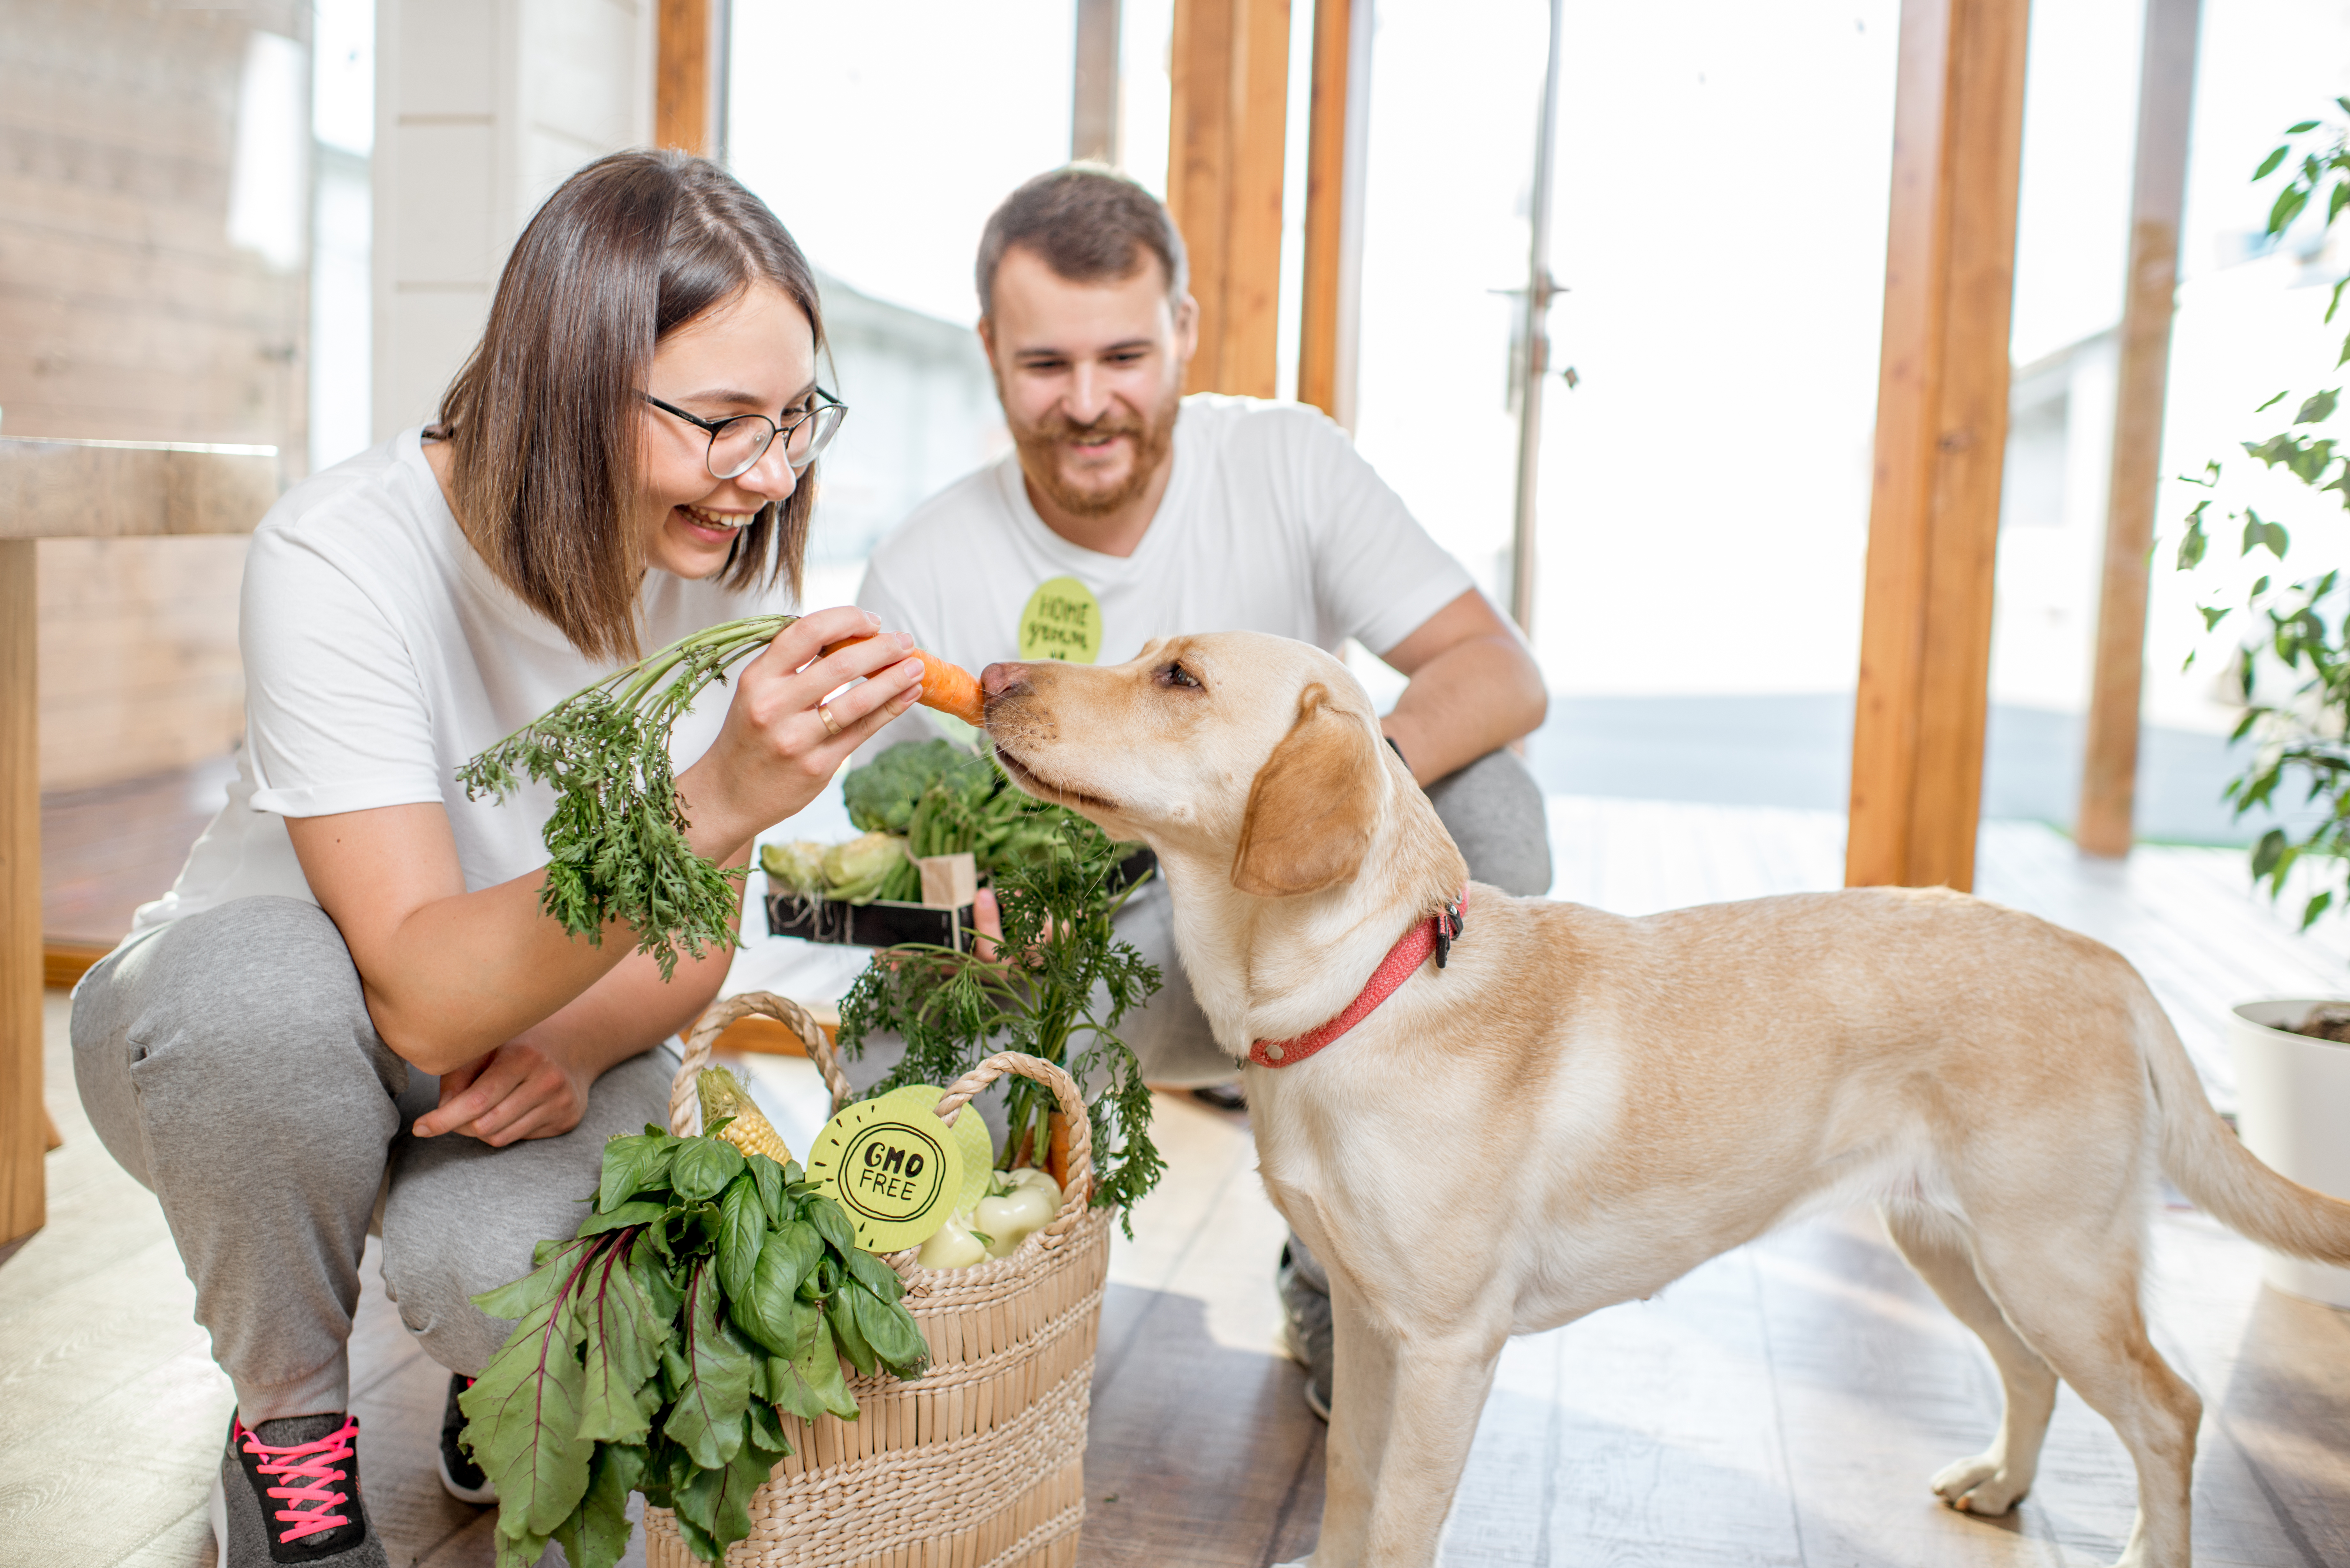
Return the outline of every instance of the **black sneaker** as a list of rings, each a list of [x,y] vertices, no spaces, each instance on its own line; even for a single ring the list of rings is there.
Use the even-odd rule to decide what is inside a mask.
[[[459,1439],[468,1419],[459,1407],[459,1397],[475,1380],[452,1373],[441,1433],[439,1454],[439,1477],[445,1490],[458,1501],[478,1505],[495,1503],[498,1497],[494,1487]]]
[[[1204,1085],[1190,1091],[1196,1100],[1220,1111],[1232,1112],[1246,1112],[1247,1103],[1244,1090],[1239,1082]]]
[[[1333,1311],[1326,1284],[1317,1263],[1294,1235],[1282,1251],[1275,1280],[1284,1313],[1286,1346],[1291,1356],[1305,1370],[1305,1403],[1319,1418],[1328,1421],[1334,1362]]]
[[[386,1553],[369,1528],[360,1497],[356,1450],[357,1418],[336,1412],[265,1421],[250,1432],[234,1416],[210,1507],[219,1568],[266,1568],[277,1564],[319,1565],[323,1568],[389,1568]]]

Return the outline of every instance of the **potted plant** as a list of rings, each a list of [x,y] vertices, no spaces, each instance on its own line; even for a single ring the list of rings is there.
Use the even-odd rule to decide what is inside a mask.
[[[2242,771],[2223,791],[2239,816],[2282,800],[2300,808],[2295,822],[2269,827],[2251,849],[2251,876],[2279,898],[2298,870],[2303,929],[2347,901],[2337,897],[2350,870],[2350,587],[2338,565],[2308,573],[2289,566],[2293,531],[2254,502],[2276,508],[2275,495],[2324,506],[2350,505],[2350,452],[2331,429],[2343,388],[2278,392],[2255,411],[2293,410],[2285,430],[2241,447],[2258,467],[2211,461],[2192,483],[2209,492],[2189,512],[2175,559],[2178,570],[2218,576],[2208,557],[2214,539],[2235,543],[2239,569],[2262,550],[2271,557],[2238,602],[2199,605],[2207,632],[2241,615],[2232,673],[2244,710],[2230,741],[2251,747]],[[2239,1129],[2251,1150],[2294,1181],[2350,1198],[2350,1006],[2330,998],[2250,1002],[2233,1008],[2230,1036],[2239,1077]],[[2306,212],[2321,213],[2320,235],[2328,234],[2350,202],[2350,122],[2313,119],[2297,122],[2254,171],[2255,182],[2283,177],[2265,227],[2277,239]],[[2276,1288],[2350,1308],[2350,1272],[2271,1254],[2264,1275]],[[2334,285],[2323,319],[2333,324],[2350,277]],[[2335,364],[2350,363],[2350,337]],[[2350,117],[2350,98],[2335,102]]]

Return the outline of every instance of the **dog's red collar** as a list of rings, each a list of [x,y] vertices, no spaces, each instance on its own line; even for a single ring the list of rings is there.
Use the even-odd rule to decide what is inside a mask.
[[[1249,1059],[1255,1064],[1271,1069],[1297,1064],[1338,1039],[1380,1005],[1433,954],[1439,970],[1446,966],[1451,944],[1464,928],[1468,889],[1465,883],[1458,898],[1433,916],[1414,925],[1391,949],[1361,992],[1339,1014],[1309,1033],[1288,1040],[1253,1042]]]

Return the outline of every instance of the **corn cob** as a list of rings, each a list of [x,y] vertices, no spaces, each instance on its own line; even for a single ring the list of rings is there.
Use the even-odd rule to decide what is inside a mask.
[[[715,1136],[733,1145],[744,1154],[764,1154],[779,1164],[788,1164],[794,1158],[791,1149],[728,1069],[722,1067],[704,1068],[697,1080],[697,1091],[705,1129],[723,1118],[732,1118]]]

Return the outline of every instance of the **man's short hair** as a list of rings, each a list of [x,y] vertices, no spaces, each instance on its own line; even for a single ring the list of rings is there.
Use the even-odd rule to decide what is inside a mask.
[[[993,213],[983,234],[976,264],[976,282],[983,317],[992,316],[993,279],[1006,252],[1016,246],[1033,250],[1060,278],[1079,283],[1128,279],[1142,266],[1146,253],[1159,261],[1170,299],[1180,300],[1188,286],[1188,264],[1183,241],[1164,205],[1138,182],[1103,165],[1079,161],[1036,177],[1021,185]]]

